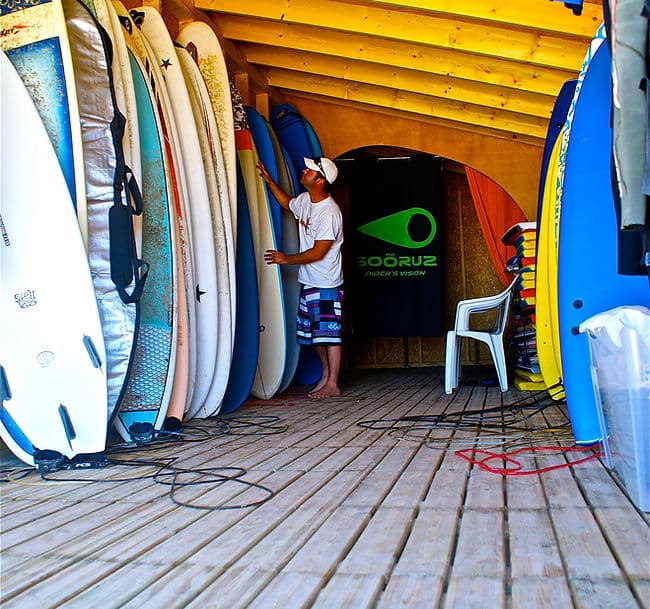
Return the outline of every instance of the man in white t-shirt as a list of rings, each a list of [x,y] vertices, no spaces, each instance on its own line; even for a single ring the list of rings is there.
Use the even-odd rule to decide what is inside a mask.
[[[291,212],[298,221],[300,253],[290,255],[274,250],[268,250],[264,256],[267,264],[299,264],[298,281],[302,284],[297,322],[297,339],[300,344],[313,346],[321,362],[323,373],[320,380],[308,395],[313,398],[337,397],[341,394],[338,384],[342,352],[342,334],[341,311],[343,295],[343,277],[341,251],[343,240],[343,227],[341,210],[329,193],[329,188],[339,174],[336,166],[330,159],[317,157],[313,159],[304,158],[305,166],[300,181],[307,191],[293,198],[281,189],[272,179],[262,163],[257,163],[261,176],[280,205]]]

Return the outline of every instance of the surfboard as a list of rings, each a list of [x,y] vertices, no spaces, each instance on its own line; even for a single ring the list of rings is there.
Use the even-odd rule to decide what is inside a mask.
[[[122,406],[116,418],[115,427],[124,439],[130,440],[129,428],[134,423],[149,423],[156,429],[161,429],[169,412],[178,346],[182,349],[186,342],[187,315],[182,316],[186,325],[179,333],[179,296],[184,296],[184,290],[176,283],[183,278],[182,267],[177,273],[179,266],[173,203],[161,140],[162,130],[154,108],[155,96],[148,84],[145,70],[131,54],[129,58],[134,86],[142,163],[143,229],[143,255],[149,263],[150,268],[141,302],[140,327],[135,357]],[[175,418],[182,419],[187,385],[185,381],[180,409],[176,408]]]
[[[300,348],[296,338],[296,321],[298,309],[300,292],[300,285],[298,281],[298,265],[282,265],[280,269],[282,278],[282,283],[285,315],[287,350],[285,369],[278,392],[283,392],[293,380],[299,360]],[[278,183],[283,190],[292,197],[298,192],[298,183],[292,165],[269,123],[266,124],[273,147],[278,171]],[[284,253],[291,254],[298,253],[300,249],[297,221],[292,213],[285,209],[281,209],[282,234],[281,249]]]
[[[235,85],[231,83],[237,153],[241,167],[251,221],[258,283],[259,311],[259,347],[257,368],[251,394],[261,399],[269,399],[278,391],[283,376],[286,357],[286,330],[280,271],[278,265],[267,265],[264,260],[264,252],[269,249],[277,249],[273,234],[269,203],[264,183],[257,168],[258,157],[255,150],[241,97]]]
[[[564,126],[567,116],[568,110],[574,96],[577,83],[577,80],[570,80],[565,82],[557,96],[550,118],[547,130],[542,158],[538,196],[537,216],[536,221],[538,229],[541,225],[541,217],[544,192],[547,174],[552,166],[550,163],[552,152],[558,137]]]
[[[278,182],[278,165],[276,159],[272,141],[266,126],[266,120],[253,108],[249,106],[245,106],[245,110],[248,123],[255,149],[260,159],[265,166],[274,181]],[[282,244],[282,231],[281,208],[279,204],[265,185],[265,189],[270,203],[270,209],[275,242],[278,244]]]
[[[207,86],[204,75],[198,66],[198,59],[192,51],[196,52],[196,47],[189,42],[185,54],[180,55],[185,58],[189,55],[193,60],[192,64],[186,63],[187,70],[191,75],[191,81],[197,94],[196,101],[200,103],[201,112],[204,120],[207,139],[201,138],[202,150],[205,157],[211,157],[218,186],[221,222],[216,222],[218,215],[213,218],[214,232],[224,232],[227,259],[228,289],[230,296],[231,324],[231,352],[234,344],[234,327],[237,304],[234,274],[236,250],[237,201],[232,196],[229,180],[227,163],[235,162],[236,156],[232,111],[229,106],[230,121],[216,116],[211,93]],[[224,284],[219,271],[218,278],[221,291]],[[220,131],[225,128],[230,132],[222,136]],[[230,102],[227,76],[225,84]],[[217,265],[221,261],[217,255]],[[219,210],[215,208],[217,215]],[[208,143],[209,149],[205,148]]]
[[[238,180],[237,203],[238,208],[236,276],[237,280],[237,309],[233,357],[228,382],[219,413],[226,414],[236,411],[249,396],[256,373],[259,347],[259,308],[257,286],[257,276],[254,246],[246,195],[241,169],[238,167]]]
[[[211,378],[207,392],[200,403],[200,395],[195,390],[195,395],[189,407],[188,415],[210,416],[218,412],[226,387],[231,364],[234,340],[236,307],[234,300],[236,295],[235,276],[235,257],[228,192],[222,153],[218,139],[218,129],[208,92],[198,67],[186,49],[176,47],[176,52],[187,87],[204,165],[209,197],[212,232],[214,243],[217,280],[218,325],[217,351]],[[220,165],[222,169],[220,182],[216,168]]]
[[[291,161],[290,156],[286,148],[282,145],[271,127],[273,141],[279,144],[283,159],[283,164],[279,163],[279,166],[284,165],[289,175],[291,186],[291,192],[292,196],[296,196],[300,193],[301,187],[298,175]]]
[[[299,360],[294,377],[294,381],[300,385],[311,385],[316,383],[322,378],[322,365],[316,353],[313,349],[306,347],[300,348]]]
[[[0,150],[2,161],[0,168],[0,267],[2,279],[0,286],[0,316],[2,323],[0,354],[2,397],[0,408],[0,436],[16,456],[32,466],[34,448],[57,451],[70,458],[77,454],[102,452],[105,448],[107,424],[106,374],[103,336],[85,249],[66,180],[48,134],[21,78],[3,51],[0,55]]]
[[[178,257],[182,266],[183,276],[182,281],[177,272],[178,291],[184,290],[183,294],[178,293],[178,310],[179,322],[174,387],[168,410],[169,416],[179,417],[177,410],[180,404],[184,409],[192,398],[196,357],[196,320],[194,290],[193,247],[191,228],[187,220],[187,209],[188,205],[187,186],[177,134],[177,127],[171,111],[171,105],[160,69],[146,40],[140,33],[130,14],[119,0],[114,0],[113,5],[120,22],[128,49],[144,72],[154,97],[154,107],[161,134],[160,141],[163,147],[168,185],[174,207]]]
[[[18,2],[3,5],[0,15],[0,44],[24,82],[44,124],[54,147],[66,180],[83,239],[87,242],[86,196],[82,140],[72,62],[65,21],[61,0],[37,0],[29,3]]]
[[[298,265],[282,265],[281,269],[285,315],[287,348],[287,352],[284,375],[278,392],[284,391],[293,380],[299,362],[300,347],[296,338],[296,321],[301,287],[298,281]],[[267,124],[273,145],[278,167],[278,181],[283,189],[293,197],[297,191],[297,179],[288,156],[282,147],[269,124]],[[282,251],[289,254],[298,253],[300,249],[297,222],[292,213],[282,208],[281,217],[283,226],[282,233]]]
[[[611,187],[610,169],[612,140],[610,117],[612,96],[609,51],[606,44],[601,44],[592,57],[577,98],[568,141],[559,220],[558,277],[558,298],[560,349],[563,377],[569,415],[576,443],[589,444],[601,438],[590,367],[590,359],[587,337],[579,332],[580,323],[593,315],[623,305],[650,304],[650,293],[647,280],[640,276],[625,276],[617,274],[617,223]]]
[[[273,107],[271,113],[271,124],[281,144],[286,149],[293,164],[296,174],[300,176],[305,166],[303,161],[304,157],[312,158],[313,152],[305,124],[302,118],[296,110],[291,104],[285,103]]]
[[[323,155],[322,148],[318,137],[310,122],[303,116],[301,116],[305,129],[311,150],[312,154],[311,157],[322,157]]]
[[[563,135],[562,130],[556,137],[550,156],[543,186],[542,200],[538,226],[537,253],[535,272],[535,288],[538,299],[536,306],[536,336],[538,361],[545,386],[550,389],[549,395],[555,399],[563,399],[565,396],[562,384],[562,370],[561,366],[557,304],[557,242],[555,238],[553,215],[554,214],[560,145]]]
[[[236,201],[237,193],[237,157],[234,130],[234,120],[229,79],[224,56],[220,43],[215,33],[209,25],[202,22],[196,21],[182,26],[176,41],[185,47],[195,59],[204,78],[218,125],[218,131],[224,160],[228,189],[228,199],[232,202]],[[233,203],[231,207],[231,220],[233,235],[237,235],[237,206]]]

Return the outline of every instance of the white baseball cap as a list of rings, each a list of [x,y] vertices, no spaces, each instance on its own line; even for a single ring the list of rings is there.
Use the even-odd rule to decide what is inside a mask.
[[[334,162],[327,158],[323,157],[316,157],[312,159],[305,157],[303,159],[306,167],[321,174],[329,184],[333,184],[338,175],[338,169]]]

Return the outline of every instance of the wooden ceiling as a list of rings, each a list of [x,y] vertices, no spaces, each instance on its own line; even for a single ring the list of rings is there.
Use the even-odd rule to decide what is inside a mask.
[[[285,95],[375,110],[392,116],[405,117],[542,145],[555,97],[564,82],[578,74],[587,46],[602,20],[601,0],[587,0],[579,17],[561,3],[548,0],[194,0],[194,8],[205,11],[223,40],[229,60],[244,61],[267,89]]]

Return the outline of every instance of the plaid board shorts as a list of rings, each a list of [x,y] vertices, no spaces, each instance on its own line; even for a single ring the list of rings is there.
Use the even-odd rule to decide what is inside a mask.
[[[342,310],[343,286],[332,288],[318,288],[308,287],[303,285],[301,289],[297,319],[297,342],[300,344],[320,346],[337,345],[342,343]]]

